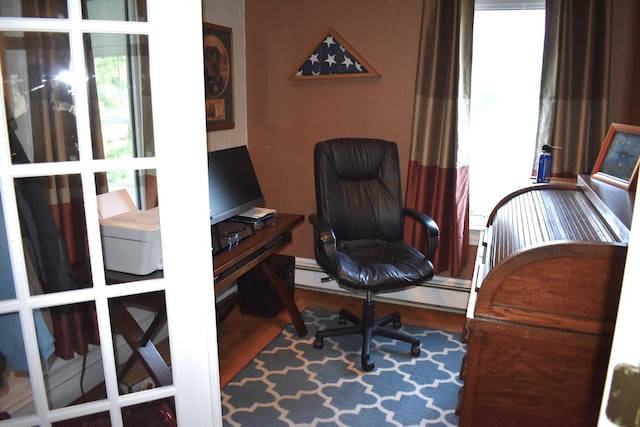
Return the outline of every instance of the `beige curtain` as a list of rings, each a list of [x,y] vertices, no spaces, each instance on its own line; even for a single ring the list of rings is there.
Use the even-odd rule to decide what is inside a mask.
[[[467,260],[469,243],[469,220],[468,159],[464,145],[464,141],[469,121],[469,110],[474,0],[424,0],[411,149],[406,192],[406,206],[426,212],[434,218],[440,227],[441,240],[433,262],[437,272],[449,271],[452,276],[459,275]],[[427,247],[424,232],[416,224],[407,222],[405,239],[419,248]]]
[[[546,3],[546,21],[540,108],[537,136],[538,153],[544,143],[559,148],[553,150],[552,176],[573,178],[582,173],[590,173],[609,125],[607,114],[610,98],[609,87],[610,77],[612,0],[553,0]],[[637,52],[628,52],[637,56]]]

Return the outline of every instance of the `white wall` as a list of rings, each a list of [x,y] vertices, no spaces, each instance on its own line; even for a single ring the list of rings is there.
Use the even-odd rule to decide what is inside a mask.
[[[235,125],[233,129],[214,131],[207,134],[208,151],[247,144],[247,119],[246,94],[245,28],[244,9],[244,0],[203,0],[203,21],[209,23],[232,28],[233,50],[233,65],[234,117]]]

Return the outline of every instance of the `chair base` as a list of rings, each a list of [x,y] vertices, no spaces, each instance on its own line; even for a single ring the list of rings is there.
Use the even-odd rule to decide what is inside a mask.
[[[314,343],[314,348],[322,348],[324,339],[326,337],[344,336],[357,334],[362,335],[362,351],[361,358],[363,370],[368,372],[374,369],[374,363],[370,362],[371,340],[373,336],[381,336],[409,343],[411,344],[411,355],[415,357],[420,354],[420,340],[402,332],[391,329],[385,328],[390,322],[394,328],[399,328],[401,325],[399,312],[395,312],[377,320],[375,318],[375,303],[369,298],[363,303],[363,314],[361,318],[344,309],[340,310],[339,317],[339,323],[344,325],[348,321],[354,325],[317,331]]]

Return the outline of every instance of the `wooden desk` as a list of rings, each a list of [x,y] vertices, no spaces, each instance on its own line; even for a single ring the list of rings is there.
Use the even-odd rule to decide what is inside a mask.
[[[161,386],[172,384],[172,374],[170,369],[155,345],[153,340],[166,322],[166,309],[164,291],[114,298],[109,303],[112,326],[115,332],[121,335],[133,351],[125,363],[118,371],[118,381],[120,384],[133,365],[136,359],[140,361],[155,384]],[[137,307],[154,312],[155,318],[146,330],[142,329],[127,307]]]
[[[287,214],[278,214],[276,225],[258,230],[252,235],[244,239],[227,251],[218,254],[213,257],[214,271],[214,290],[218,292],[254,267],[260,267],[278,295],[290,315],[299,336],[306,336],[307,329],[291,292],[287,285],[270,263],[268,257],[278,252],[292,241],[292,230],[304,221],[303,215]],[[118,374],[119,379],[123,377],[133,364],[134,359],[138,359],[143,365],[156,385],[161,386],[171,384],[172,378],[170,370],[157,350],[152,340],[166,320],[164,292],[156,292],[149,294],[135,295],[113,299],[110,303],[111,320],[115,332],[123,336],[134,352]],[[131,305],[142,307],[156,313],[156,317],[148,329],[144,332],[126,307]],[[162,271],[157,271],[147,276],[139,276],[117,272],[106,272],[108,284],[162,277]]]
[[[268,261],[270,255],[277,253],[291,242],[293,229],[304,221],[304,216],[295,214],[278,214],[276,224],[262,229],[256,230],[254,234],[244,239],[230,250],[218,254],[213,258],[214,270],[214,288],[221,290],[245,273],[255,267],[260,266],[290,315],[299,336],[303,338],[307,333],[307,329],[291,292],[285,283]]]

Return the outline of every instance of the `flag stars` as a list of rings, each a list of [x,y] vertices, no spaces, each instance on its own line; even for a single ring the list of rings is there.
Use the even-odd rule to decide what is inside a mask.
[[[335,57],[337,55],[327,55],[327,59],[323,62],[326,62],[328,65],[330,67],[335,64],[336,64]]]
[[[323,42],[324,43],[327,45],[327,49],[328,48],[332,45],[336,43],[331,35],[328,35]]]
[[[345,56],[344,59],[341,64],[345,66],[346,69],[350,69],[348,68],[353,65],[353,61],[349,57]]]
[[[314,64],[319,61],[318,57],[319,55],[318,53],[314,53],[309,57],[309,62],[310,60],[311,64]]]

